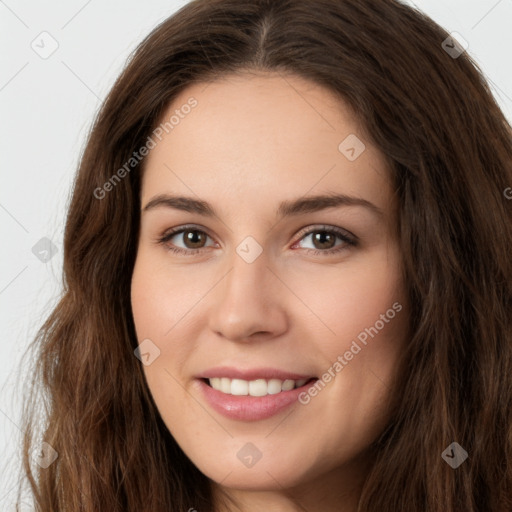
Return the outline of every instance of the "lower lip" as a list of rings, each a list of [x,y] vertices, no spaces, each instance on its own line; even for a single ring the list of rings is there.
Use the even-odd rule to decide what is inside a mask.
[[[271,395],[259,397],[255,397],[248,395],[241,396],[226,394],[213,388],[207,384],[201,379],[196,379],[203,396],[213,409],[222,415],[230,419],[245,421],[255,421],[269,418],[283,411],[297,401],[300,393],[305,391],[313,384],[313,380],[309,381],[301,387]]]

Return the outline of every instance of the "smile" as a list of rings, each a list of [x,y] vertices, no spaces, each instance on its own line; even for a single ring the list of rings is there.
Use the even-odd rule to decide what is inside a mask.
[[[241,379],[240,371],[232,369],[228,371],[218,369],[207,373],[211,376],[201,375],[194,379],[200,396],[213,410],[229,419],[241,421],[257,421],[267,419],[280,413],[297,402],[300,393],[304,392],[312,383],[319,380],[315,377],[308,378],[303,375],[294,375],[287,372],[277,372],[273,370],[263,371],[257,370],[245,373],[248,379]],[[221,377],[227,373],[231,373],[233,378]],[[281,379],[276,378],[276,373],[280,374]],[[215,377],[210,375],[215,372]],[[260,378],[264,376],[268,378]]]
[[[212,388],[225,394],[240,396],[247,396],[260,397],[268,395],[274,395],[285,391],[289,391],[304,386],[310,379],[304,379],[296,380],[288,379],[284,380],[276,379],[258,379],[249,381],[241,379],[231,379],[226,377],[205,379],[205,380]]]

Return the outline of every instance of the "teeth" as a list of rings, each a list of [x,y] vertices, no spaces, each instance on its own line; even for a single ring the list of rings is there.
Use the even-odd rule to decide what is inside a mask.
[[[276,394],[282,391],[288,391],[304,385],[308,379],[293,380],[287,379],[288,380],[271,379],[267,380],[263,379],[248,381],[240,379],[218,378],[209,379],[210,386],[215,389],[224,393],[240,396],[247,395],[257,397],[265,396],[268,394]]]

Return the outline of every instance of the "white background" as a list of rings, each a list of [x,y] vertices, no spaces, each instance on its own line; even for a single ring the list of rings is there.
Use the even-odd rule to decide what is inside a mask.
[[[62,259],[62,240],[66,206],[73,177],[85,139],[95,113],[123,66],[128,55],[155,26],[185,4],[185,0],[150,0],[145,2],[132,0],[70,0],[66,2],[17,0],[0,0],[0,114],[1,118],[0,151],[0,222],[2,237],[2,263],[0,269],[0,330],[1,334],[0,393],[0,509],[14,511],[20,431],[19,424],[21,388],[15,388],[15,383],[28,377],[19,371],[20,357],[56,301],[60,290]],[[457,31],[469,44],[468,51],[482,68],[503,111],[512,121],[512,69],[510,53],[512,49],[512,0],[418,0],[413,3],[449,31]],[[58,43],[58,48],[48,59],[42,59],[30,46],[43,31],[48,31]],[[51,239],[58,249],[56,255],[45,264],[35,257],[31,249],[43,236]]]

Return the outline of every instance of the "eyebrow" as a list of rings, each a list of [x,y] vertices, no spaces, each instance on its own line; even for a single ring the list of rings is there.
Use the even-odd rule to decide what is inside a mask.
[[[384,211],[366,199],[335,193],[327,194],[303,197],[293,200],[286,200],[280,203],[277,212],[279,218],[287,217],[324,210],[330,208],[350,206],[355,206],[364,207],[379,217],[384,217]],[[154,196],[142,209],[143,212],[160,207],[166,207],[210,217],[218,217],[217,213],[212,205],[205,201],[196,199],[192,197],[180,196],[165,194]]]
[[[289,217],[324,210],[328,208],[336,208],[344,206],[361,206],[367,209],[379,217],[384,217],[384,211],[369,201],[363,198],[350,196],[343,194],[332,193],[329,194],[301,197],[297,199],[284,201],[280,203],[277,213],[278,218]],[[169,194],[160,194],[151,199],[142,210],[144,212],[160,207],[171,208],[191,213],[195,213],[209,217],[218,217],[214,207],[210,203],[192,197],[180,196]]]

